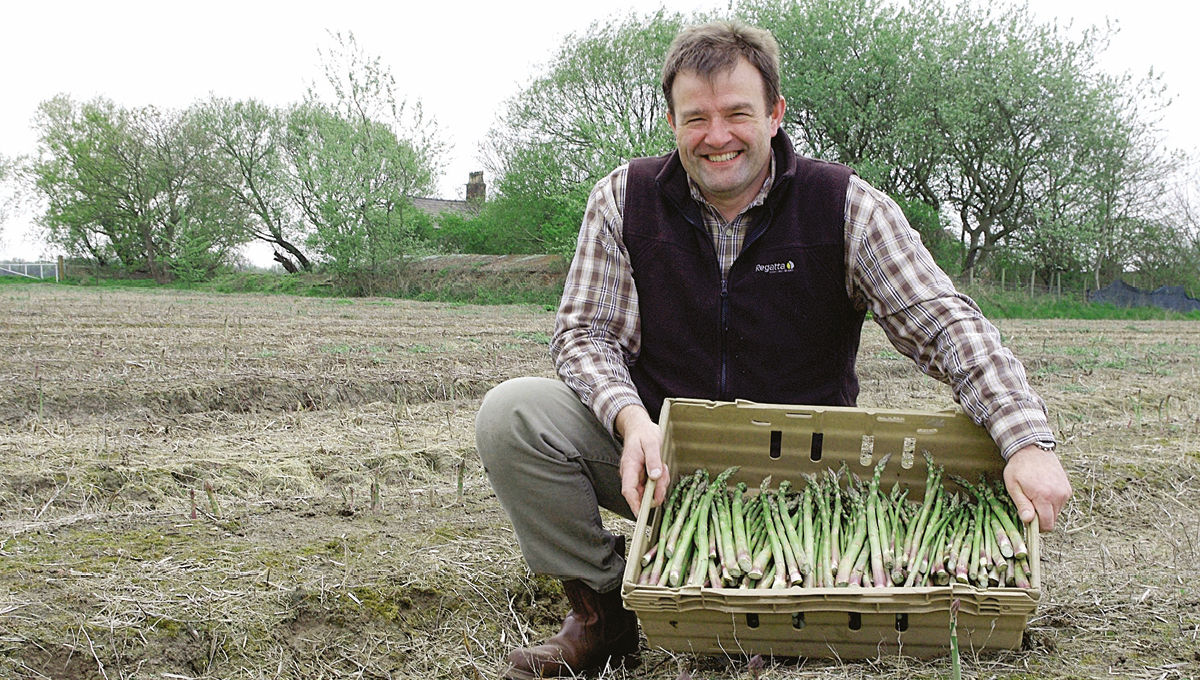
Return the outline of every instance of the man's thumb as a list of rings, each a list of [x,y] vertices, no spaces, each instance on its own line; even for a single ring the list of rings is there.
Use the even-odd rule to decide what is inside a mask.
[[[1036,515],[1036,511],[1032,502],[1024,493],[1019,491],[1019,493],[1011,494],[1020,519],[1024,524],[1030,524]]]

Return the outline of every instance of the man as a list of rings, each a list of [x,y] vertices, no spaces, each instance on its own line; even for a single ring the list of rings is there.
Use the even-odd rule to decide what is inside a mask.
[[[477,446],[501,504],[513,524],[526,561],[534,572],[561,577],[572,608],[561,631],[541,645],[512,652],[507,678],[569,676],[638,653],[637,618],[620,605],[624,545],[603,528],[599,507],[635,518],[648,479],[657,479],[653,503],[662,503],[670,475],[660,458],[659,408],[666,397],[853,406],[859,390],[854,368],[862,322],[868,309],[896,347],[927,373],[949,384],[963,409],[986,427],[1007,460],[1004,480],[1023,520],[1050,530],[1072,489],[1056,456],[1043,402],[1028,386],[1022,365],[1000,344],[998,332],[939,270],[894,202],[839,165],[798,157],[780,127],[787,104],[780,94],[778,48],[770,33],[731,22],[688,28],[675,39],[664,64],[663,87],[678,150],[665,157],[635,160],[601,180],[592,192],[550,343],[560,380],[521,377],[498,386],[486,396],[477,417]]]

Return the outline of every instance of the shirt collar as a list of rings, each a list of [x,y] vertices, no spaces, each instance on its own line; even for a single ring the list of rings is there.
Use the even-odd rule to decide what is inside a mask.
[[[753,208],[761,206],[769,194],[774,182],[774,178],[776,173],[776,162],[775,153],[770,154],[770,169],[761,189],[752,201],[738,213],[743,214]],[[690,192],[692,198],[701,204],[715,211],[717,210],[702,194],[698,186],[692,179],[690,175],[686,175]]]

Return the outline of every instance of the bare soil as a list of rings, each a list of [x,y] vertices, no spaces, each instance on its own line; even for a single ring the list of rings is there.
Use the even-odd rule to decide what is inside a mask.
[[[378,299],[339,300],[29,285],[0,287],[0,678],[497,678],[509,648],[552,634],[567,605],[556,582],[529,574],[473,450],[473,416],[485,390],[509,377],[553,374],[547,348],[554,314],[534,306],[471,306]],[[1044,596],[1019,651],[966,656],[965,678],[1200,678],[1200,375],[1200,327],[1191,322],[1002,321],[998,324],[1050,407],[1076,494],[1056,531],[1042,537]],[[869,324],[860,358],[861,405],[938,409],[953,406],[947,388],[921,375]],[[770,659],[760,678],[948,677],[948,660],[921,661],[892,655],[853,664],[832,659]],[[646,648],[639,668],[603,670],[603,678],[750,678],[745,659],[679,655]],[[613,530],[629,533],[633,524],[608,515]]]

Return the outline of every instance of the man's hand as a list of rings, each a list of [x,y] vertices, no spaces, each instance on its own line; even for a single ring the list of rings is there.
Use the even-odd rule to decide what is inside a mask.
[[[656,507],[663,502],[669,481],[668,470],[661,460],[662,431],[642,406],[631,405],[625,407],[618,413],[615,423],[616,430],[622,436],[624,443],[620,464],[623,495],[635,516],[639,513],[647,479],[653,479],[657,481],[651,507]]]
[[[1056,454],[1031,445],[1016,451],[1008,460],[1004,470],[1005,485],[1016,506],[1020,519],[1027,524],[1037,515],[1041,532],[1051,531],[1060,512],[1072,493],[1070,482]]]

